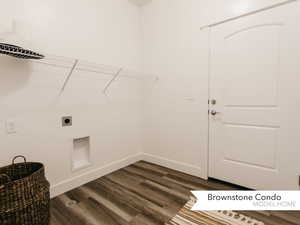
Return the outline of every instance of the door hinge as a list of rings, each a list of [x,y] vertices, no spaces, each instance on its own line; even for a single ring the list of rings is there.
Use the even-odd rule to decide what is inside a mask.
[[[208,104],[216,105],[217,103],[218,102],[214,99],[210,100],[208,100]]]

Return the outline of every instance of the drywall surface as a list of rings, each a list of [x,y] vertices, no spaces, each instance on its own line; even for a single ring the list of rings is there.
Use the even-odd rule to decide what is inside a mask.
[[[94,64],[84,62],[89,61],[98,64],[114,65],[136,70],[140,70],[141,60],[141,41],[140,16],[139,8],[124,0],[91,0],[87,1],[55,0],[43,1],[31,0],[18,1],[17,7],[12,11],[16,29],[16,37],[20,43],[46,54],[46,59],[42,61],[27,61],[0,55],[0,167],[9,164],[13,156],[21,154],[26,156],[28,161],[41,161],[46,165],[47,177],[53,186],[88,173],[116,161],[124,159],[141,151],[141,117],[140,80],[122,76],[114,83],[105,95],[101,92],[112,76],[101,72]],[[91,160],[92,166],[81,171],[71,172],[71,157],[73,138],[90,136]],[[74,63],[74,58],[79,58],[79,66],[74,72],[70,81],[63,94],[59,96],[60,90]],[[62,128],[61,123],[61,116],[73,116],[73,126]],[[15,131],[10,134],[6,131],[6,122],[15,126]],[[65,191],[64,187],[58,187],[60,192]],[[5,2],[0,4],[5,7]]]
[[[158,1],[154,0],[142,9],[143,23],[143,37],[144,71],[159,75],[159,81],[150,86],[147,86],[148,92],[146,96],[145,111],[145,139],[144,148],[146,153],[163,159],[167,159],[173,161],[168,165],[185,164],[193,167],[193,174],[205,177],[205,171],[200,168],[205,168],[208,131],[207,109],[208,91],[208,34],[207,30],[201,32],[200,30],[203,1],[193,0],[183,1],[172,0]],[[186,168],[185,172],[192,172]]]
[[[159,75],[159,81],[155,84],[148,88],[147,102],[145,104],[145,149],[146,153],[156,157],[156,161],[163,162],[167,165],[177,165],[183,170],[203,177],[207,177],[208,121],[208,104],[209,92],[208,88],[209,76],[209,29],[200,30],[200,27],[257,10],[284,1],[280,0],[242,0],[221,1],[217,0],[163,0],[154,0],[149,4],[142,8],[143,26],[143,61],[144,71]]]
[[[205,178],[207,174],[207,154],[208,126],[207,113],[209,61],[209,34],[208,29],[200,31],[201,26],[251,11],[283,0],[232,0],[228,1],[212,0],[154,0],[140,9],[128,1],[120,0],[80,0],[76,1],[66,0],[39,1],[35,0],[3,0],[2,5],[10,9],[1,14],[0,32],[8,32],[12,29],[16,33],[3,35],[7,38],[11,38],[23,45],[48,55],[45,61],[25,61],[4,56],[0,56],[0,167],[9,164],[12,157],[21,153],[31,161],[40,161],[46,164],[47,176],[54,189],[52,195],[58,194],[113,170],[139,159],[144,159],[182,170]],[[122,76],[112,85],[107,94],[103,95],[102,90],[112,76],[101,72],[98,66],[87,61],[99,64],[113,65],[138,70],[143,69],[146,73],[158,75],[159,81],[146,83],[143,90],[139,79]],[[72,172],[71,157],[73,138],[90,136],[91,160],[92,166],[81,171]],[[63,94],[59,95],[60,90],[74,63],[75,57],[81,60]],[[61,128],[61,116],[73,116],[73,126]],[[7,133],[7,125],[14,125],[13,132]],[[141,151],[146,153],[139,157]],[[143,102],[143,115],[141,112]]]
[[[19,36],[25,41],[27,45],[32,46],[49,54],[70,57],[76,57],[84,60],[111,65],[119,65],[134,68],[138,67],[140,60],[140,47],[141,43],[140,34],[140,13],[138,8],[127,1],[119,0],[110,1],[108,0],[90,0],[86,1],[80,0],[75,1],[69,0],[40,1],[36,0],[18,0],[14,19]]]

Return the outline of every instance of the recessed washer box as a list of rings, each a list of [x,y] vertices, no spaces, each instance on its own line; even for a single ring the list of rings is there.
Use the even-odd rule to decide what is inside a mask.
[[[91,166],[90,157],[90,137],[88,136],[89,137],[85,137],[73,139],[73,143],[72,160],[72,171],[77,171],[88,167]]]

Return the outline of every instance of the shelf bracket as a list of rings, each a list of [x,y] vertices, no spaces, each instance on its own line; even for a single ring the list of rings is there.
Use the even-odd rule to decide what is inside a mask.
[[[116,80],[120,74],[122,72],[123,68],[120,68],[118,71],[108,83],[103,90],[103,94],[106,94],[109,88],[114,81],[116,81]]]
[[[60,95],[59,93],[60,96],[64,91],[74,71],[77,65],[79,60],[77,59],[76,59],[66,79],[65,80],[63,85],[60,91]]]

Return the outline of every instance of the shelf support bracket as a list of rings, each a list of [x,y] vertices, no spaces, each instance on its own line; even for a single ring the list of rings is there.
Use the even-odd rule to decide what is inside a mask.
[[[103,91],[103,94],[106,94],[109,88],[112,84],[115,80],[116,82],[116,80],[120,74],[122,72],[123,68],[120,68],[118,71],[108,83],[105,87]]]
[[[60,91],[60,95],[59,93],[60,96],[64,91],[74,71],[77,65],[79,60],[77,59],[76,59],[66,79],[65,80],[63,85]]]

